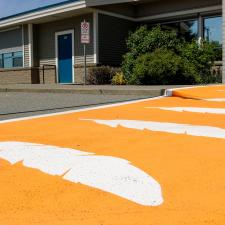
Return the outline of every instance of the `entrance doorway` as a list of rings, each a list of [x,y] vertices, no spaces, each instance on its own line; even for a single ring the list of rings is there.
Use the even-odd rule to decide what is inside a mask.
[[[56,57],[57,75],[58,83],[65,84],[69,84],[74,83],[74,67],[73,69],[74,63],[74,30],[68,30],[70,31],[65,31],[56,33]]]

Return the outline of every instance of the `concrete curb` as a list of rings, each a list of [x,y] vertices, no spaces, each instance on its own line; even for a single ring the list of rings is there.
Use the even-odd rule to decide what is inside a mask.
[[[53,89],[47,88],[39,88],[41,89],[35,88],[10,88],[6,87],[8,88],[0,88],[0,92],[13,92],[32,93],[55,93],[74,94],[81,94],[106,95],[132,95],[147,96],[152,97],[161,96],[165,94],[165,89],[161,88],[157,89],[142,90],[142,89],[122,89],[97,89],[99,88],[93,89],[84,89],[86,88],[80,89],[75,89],[51,88]]]
[[[164,93],[164,96],[167,97],[172,97],[173,93],[173,89],[166,89]]]
[[[81,94],[104,95],[131,95],[151,97],[163,96],[171,96],[174,90],[195,87],[188,85],[175,85],[141,86],[122,86],[100,85],[89,85],[85,86],[73,85],[55,85],[50,84],[42,85],[18,84],[8,84],[6,85],[0,85],[0,92],[9,92],[32,93],[52,93],[77,94]]]

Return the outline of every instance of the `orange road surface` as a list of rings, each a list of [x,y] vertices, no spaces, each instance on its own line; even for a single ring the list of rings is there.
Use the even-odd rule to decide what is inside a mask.
[[[225,86],[211,86],[195,88],[174,90],[172,97],[165,97],[103,107],[56,115],[13,121],[0,122],[0,225],[139,225],[225,225],[225,135],[225,112]],[[1,156],[3,149],[1,143],[32,143],[63,148],[75,149],[84,152],[92,153],[98,156],[104,156],[127,160],[134,166],[155,179],[161,187],[163,202],[155,206],[145,205],[116,194],[79,182],[75,183],[64,179],[58,175],[52,175],[27,165],[22,158],[15,163],[10,162]],[[198,110],[204,109],[208,112],[195,112],[187,111],[194,108]],[[172,111],[176,107],[184,107],[183,111]],[[114,166],[111,170],[117,170],[119,174],[124,172]],[[212,109],[220,109],[220,113],[213,113]],[[182,131],[182,125],[187,125],[186,132]],[[151,197],[147,193],[142,197],[147,199]],[[123,194],[133,190],[122,190]],[[112,126],[113,121],[120,123]],[[46,165],[52,160],[47,158]],[[137,126],[145,124],[143,129]],[[217,133],[219,137],[211,137]],[[10,159],[16,155],[8,155]],[[171,128],[170,124],[174,126],[179,128]],[[113,171],[105,171],[109,174]],[[129,180],[129,177],[122,177]]]

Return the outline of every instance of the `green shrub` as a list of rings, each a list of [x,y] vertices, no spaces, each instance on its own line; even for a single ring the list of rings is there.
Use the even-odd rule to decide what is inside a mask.
[[[182,84],[186,83],[190,84],[194,83],[198,80],[198,76],[191,76],[187,75],[184,71],[184,63],[181,57],[176,54],[172,51],[163,49],[159,49],[154,52],[145,54],[137,58],[136,62],[134,67],[133,74],[129,82],[131,84],[140,85],[144,84],[148,85],[165,84],[174,84],[178,83]]]
[[[153,52],[157,49],[166,49],[170,50],[174,52],[180,52],[182,47],[183,40],[177,38],[176,32],[162,31],[160,27],[158,26],[154,28],[150,31],[147,28],[147,26],[141,26],[141,27],[137,29],[134,33],[131,33],[127,41],[127,44],[128,52],[124,57],[124,59],[122,65],[122,70],[126,79],[129,81],[133,75],[133,71],[136,59],[140,56],[147,53]]]
[[[113,78],[112,79],[112,84],[115,85],[126,85],[127,83],[126,79],[125,78],[123,73],[121,72],[117,72]]]
[[[221,68],[217,66],[213,66],[211,71],[212,73],[213,78],[215,82],[213,83],[222,83],[222,73]]]
[[[124,57],[122,65],[122,69],[125,78],[129,84],[184,84],[207,83],[215,82],[218,78],[210,72],[215,59],[215,44],[204,41],[198,43],[196,39],[189,42],[177,37],[176,33],[168,31],[164,31],[158,26],[149,31],[146,26],[142,26],[129,36],[127,43],[128,52]]]
[[[89,71],[89,75],[87,79],[87,80],[89,84],[98,85],[102,85],[111,84],[111,79],[112,81],[113,76],[115,76],[117,70],[111,67],[107,66],[103,66],[99,67],[95,67],[90,69]]]
[[[215,80],[213,74],[211,73],[211,69],[213,65],[216,58],[216,56],[215,47],[213,43],[210,43],[206,41],[202,41],[200,45],[195,41],[194,40],[190,43],[185,43],[184,47],[181,53],[181,55],[188,63],[193,65],[197,73],[199,74],[200,78],[200,83],[211,83],[215,82]]]
[[[166,83],[165,79],[164,78],[166,73],[169,77],[176,75],[175,74],[177,73],[180,60],[172,51],[162,50],[159,49],[152,53],[149,53],[139,56],[136,61],[133,72],[133,75],[129,82],[132,84],[160,84]]]
[[[162,31],[159,25],[153,28],[149,31],[146,26],[141,26],[141,27],[137,29],[134,33],[131,33],[127,41],[127,45],[128,51],[137,57],[138,56],[145,53],[152,52],[156,49],[162,48],[163,49],[168,49],[176,52],[180,51],[181,45],[184,40],[182,39],[178,39],[177,35],[175,32],[167,31]]]
[[[124,59],[122,63],[122,71],[126,80],[129,81],[133,75],[133,72],[134,66],[136,62],[137,57],[136,57],[130,52],[128,52],[124,57]]]

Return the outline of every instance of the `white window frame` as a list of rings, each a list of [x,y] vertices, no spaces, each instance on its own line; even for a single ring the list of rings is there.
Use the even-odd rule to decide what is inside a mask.
[[[99,42],[98,44],[99,40],[98,35],[99,31],[98,26],[99,22],[98,17],[98,12],[96,11],[94,12],[93,13],[93,40],[94,44],[93,42],[94,46],[94,64],[98,64],[99,62]]]
[[[28,43],[29,47],[29,67],[33,67],[33,24],[28,24],[28,35],[29,45]]]
[[[59,79],[58,66],[58,37],[62,35],[68,34],[72,34],[72,84],[76,83],[75,82],[75,75],[74,66],[75,62],[74,47],[75,46],[74,43],[74,29],[69,29],[71,30],[60,31],[62,32],[56,32],[55,35],[55,55],[56,55],[55,59],[56,71],[57,83],[59,83]]]

